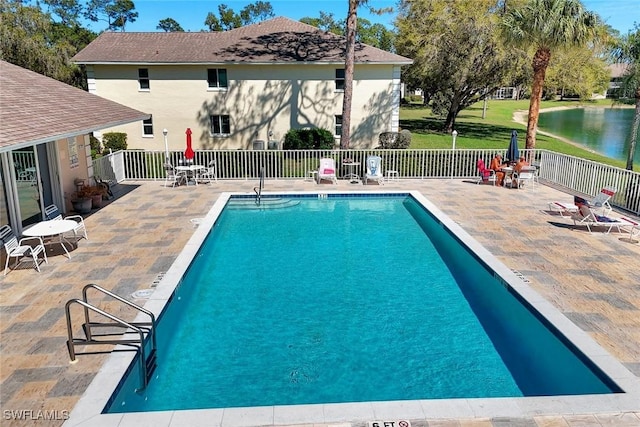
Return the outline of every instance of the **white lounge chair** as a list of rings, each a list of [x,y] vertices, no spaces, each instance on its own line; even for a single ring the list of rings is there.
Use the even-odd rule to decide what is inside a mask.
[[[369,180],[376,181],[381,186],[384,182],[381,162],[382,160],[380,156],[368,156],[366,160],[366,170],[364,178],[364,183],[367,184]]]
[[[597,210],[600,215],[605,216],[609,214],[612,210],[609,200],[616,194],[616,187],[608,186],[602,189],[599,194],[590,200],[585,200],[589,207]],[[571,216],[577,212],[578,212],[578,207],[576,203],[576,198],[583,200],[582,198],[574,197],[574,204],[556,201],[548,203],[549,211],[557,212],[562,216]]]
[[[44,219],[47,220],[73,220],[77,222],[77,226],[73,229],[73,237],[76,242],[84,237],[84,238],[88,240],[88,236],[83,218],[81,215],[74,215],[63,217],[56,205],[53,204],[46,207],[44,213]],[[63,237],[67,238],[70,236],[65,236]]]
[[[318,170],[317,179],[318,185],[323,180],[330,180],[333,184],[337,184],[336,166],[334,159],[330,158],[320,158],[320,165]]]
[[[624,222],[619,219],[611,217],[596,214],[589,206],[583,204],[579,206],[577,212],[573,213],[571,216],[574,222],[574,226],[585,225],[590,233],[592,232],[591,227],[603,227],[607,228],[607,235],[613,227],[617,228],[618,233],[622,233],[620,227],[629,225],[625,222]]]
[[[31,237],[23,238],[18,241],[12,230],[8,225],[0,226],[0,239],[3,243],[6,253],[6,260],[4,274],[6,277],[10,259],[12,258],[16,259],[16,267],[20,261],[20,259],[26,257],[31,258],[37,271],[40,272],[38,257],[41,253],[46,264],[48,261],[45,248],[41,237]],[[28,244],[29,241],[33,242],[35,244]]]

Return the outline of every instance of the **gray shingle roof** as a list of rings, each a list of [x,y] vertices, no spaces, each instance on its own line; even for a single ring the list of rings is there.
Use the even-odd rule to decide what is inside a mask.
[[[139,111],[100,97],[4,61],[0,61],[0,150],[17,145],[29,145],[92,132],[97,130],[146,119],[149,115]]]
[[[273,19],[223,32],[149,32],[145,33],[125,32],[105,32],[72,58],[74,62],[83,64],[102,63],[279,63],[304,62],[337,63],[344,62],[345,38],[334,34],[325,32],[315,27],[283,17]],[[364,44],[357,44],[356,49],[356,63],[372,63],[411,64],[410,59]]]

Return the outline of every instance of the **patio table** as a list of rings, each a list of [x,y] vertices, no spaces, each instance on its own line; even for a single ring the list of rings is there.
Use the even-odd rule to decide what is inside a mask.
[[[63,234],[74,230],[78,223],[73,220],[67,220],[63,219],[61,220],[48,220],[37,223],[23,231],[23,235],[30,237],[42,237],[40,238],[58,236],[59,238],[58,242],[59,242],[65,252],[67,257],[70,258],[70,255],[65,245],[65,242],[69,243],[72,248],[72,243],[67,240]]]

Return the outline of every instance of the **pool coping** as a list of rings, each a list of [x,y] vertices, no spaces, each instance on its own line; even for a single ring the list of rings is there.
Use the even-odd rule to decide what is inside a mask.
[[[301,405],[169,411],[136,413],[101,414],[135,355],[129,352],[112,353],[76,405],[64,425],[114,426],[119,424],[217,426],[242,427],[272,425],[359,422],[386,419],[445,419],[468,418],[521,417],[639,411],[640,404],[640,381],[617,360],[500,261],[455,222],[417,191],[381,191],[325,191],[265,192],[263,196],[312,195],[320,194],[335,195],[353,195],[408,194],[428,209],[441,224],[450,230],[510,287],[551,323],[579,350],[622,389],[624,393],[597,395],[499,398],[449,399]],[[228,200],[233,196],[246,196],[250,193],[226,192],[220,195],[158,285],[144,307],[159,316]]]

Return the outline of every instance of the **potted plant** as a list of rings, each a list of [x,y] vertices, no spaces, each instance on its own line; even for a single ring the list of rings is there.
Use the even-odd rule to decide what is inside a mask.
[[[74,211],[81,214],[85,214],[90,212],[92,207],[92,199],[89,195],[85,188],[82,188],[72,194],[70,200]]]
[[[86,194],[92,201],[92,208],[97,209],[102,207],[102,203],[103,199],[106,194],[105,188],[102,186],[96,185],[94,186],[88,186],[83,189]]]

